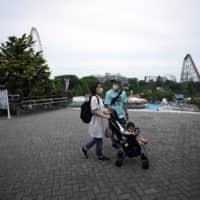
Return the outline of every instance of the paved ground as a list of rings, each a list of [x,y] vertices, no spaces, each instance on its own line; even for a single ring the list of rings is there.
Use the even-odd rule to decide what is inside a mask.
[[[59,200],[66,199],[86,200],[99,199],[123,200],[127,199],[140,200],[149,200],[153,199],[166,200],[181,199],[200,200],[200,115],[192,114],[165,113],[137,112],[131,112],[130,116],[142,130],[143,135],[149,139],[150,143],[148,147],[151,166],[149,170],[145,171],[141,169],[140,162],[134,159],[127,159],[122,168],[115,167],[114,164],[116,153],[112,148],[108,139],[104,139],[104,153],[113,159],[108,162],[96,161],[94,149],[90,152],[88,160],[84,159],[80,153],[79,147],[88,140],[87,126],[81,123],[79,119],[79,111],[68,109],[61,110],[19,117],[8,120],[0,118],[0,200],[26,200],[30,199],[47,200],[55,199]]]

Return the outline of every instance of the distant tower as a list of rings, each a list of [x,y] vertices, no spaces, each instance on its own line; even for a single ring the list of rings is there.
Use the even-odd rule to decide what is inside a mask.
[[[42,46],[42,44],[40,38],[39,33],[35,27],[32,27],[31,30],[30,34],[31,34],[33,39],[35,42],[34,47],[35,51],[43,51]]]
[[[183,62],[181,76],[180,81],[183,82],[190,82],[188,81],[200,82],[200,75],[194,62],[190,54],[187,54],[184,59]]]

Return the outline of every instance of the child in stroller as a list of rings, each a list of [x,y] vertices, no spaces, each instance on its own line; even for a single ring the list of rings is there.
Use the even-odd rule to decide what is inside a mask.
[[[135,127],[135,125],[133,122],[129,122],[128,121],[126,130],[122,127],[118,120],[118,119],[117,115],[115,111],[112,111],[111,116],[109,120],[109,125],[113,132],[115,133],[119,143],[121,147],[118,152],[117,154],[117,158],[116,163],[115,161],[116,166],[121,167],[126,156],[127,157],[136,157],[140,156],[142,163],[142,168],[144,169],[148,169],[149,167],[149,161],[147,156],[147,152],[145,148],[146,143],[147,145],[147,141],[144,137],[140,135],[140,129]]]

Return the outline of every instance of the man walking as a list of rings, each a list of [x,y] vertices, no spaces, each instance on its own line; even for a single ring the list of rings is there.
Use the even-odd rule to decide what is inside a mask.
[[[119,119],[120,124],[124,127],[122,128],[126,128],[126,120],[128,120],[128,114],[126,106],[127,101],[127,97],[126,92],[122,90],[121,81],[118,79],[113,79],[112,82],[112,89],[111,89],[108,91],[107,91],[104,104],[105,104],[106,107],[111,110],[115,110]],[[112,133],[112,146],[117,148],[118,147],[117,144],[118,140],[115,140],[114,135],[116,133]]]

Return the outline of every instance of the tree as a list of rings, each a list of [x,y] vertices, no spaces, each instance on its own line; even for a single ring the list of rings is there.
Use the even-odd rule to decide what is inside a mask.
[[[112,84],[110,80],[106,80],[103,84],[104,91],[103,94],[105,97],[106,92],[112,88]]]
[[[129,91],[132,91],[134,95],[135,94],[136,94],[140,91],[138,79],[136,78],[135,78],[131,80],[129,84]]]
[[[23,37],[18,38],[14,36],[10,36],[6,42],[1,44],[0,49],[0,84],[1,88],[6,88],[11,93],[17,93],[23,96],[45,96],[51,93],[52,87],[52,82],[49,78],[50,74],[49,68],[41,53],[43,52],[35,52],[33,48],[34,41],[31,36],[25,34],[21,36]]]
[[[195,83],[193,82],[186,82],[184,85],[184,94],[187,96],[191,97],[195,96],[195,85],[194,87]]]
[[[93,76],[86,76],[80,79],[82,91],[81,95],[90,94],[91,92],[90,91],[91,85],[95,83],[96,81],[97,83],[97,79]]]
[[[156,86],[162,86],[163,84],[163,80],[161,76],[158,76],[156,82]]]

